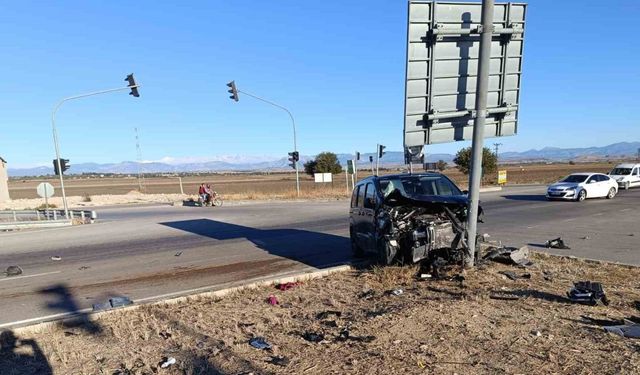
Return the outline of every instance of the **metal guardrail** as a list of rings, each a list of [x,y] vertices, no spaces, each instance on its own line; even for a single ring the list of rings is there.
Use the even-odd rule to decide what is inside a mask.
[[[69,210],[69,219],[64,216],[64,210],[50,209],[44,209],[42,210],[10,210],[0,211],[0,230],[12,230],[25,228],[46,227],[64,226],[73,224],[74,220],[79,220],[83,223],[94,223],[97,218],[97,211],[83,210]]]

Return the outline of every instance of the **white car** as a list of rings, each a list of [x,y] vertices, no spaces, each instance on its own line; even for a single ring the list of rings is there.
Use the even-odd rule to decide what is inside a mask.
[[[611,178],[617,181],[619,188],[623,188],[626,190],[632,187],[640,187],[640,164],[624,163],[616,166],[609,174]]]
[[[588,198],[606,197],[608,199],[614,198],[618,191],[618,183],[608,176],[600,173],[574,173],[553,184],[548,187],[546,196],[549,200],[556,199],[583,201]]]

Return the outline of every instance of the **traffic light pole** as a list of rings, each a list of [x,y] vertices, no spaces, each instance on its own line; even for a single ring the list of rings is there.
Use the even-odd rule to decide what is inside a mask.
[[[475,108],[477,114],[474,121],[472,148],[472,163],[469,184],[469,196],[470,200],[468,212],[467,237],[468,252],[465,256],[464,263],[465,267],[473,267],[476,247],[477,223],[478,214],[479,194],[482,172],[482,160],[484,144],[485,119],[487,115],[487,98],[491,52],[491,45],[493,32],[494,0],[483,0],[481,16],[482,26],[479,49],[478,69],[476,95]]]
[[[63,203],[66,218],[69,219],[69,212],[64,185],[63,172],[61,163],[57,130],[55,123],[56,114],[61,105],[68,101],[91,96],[113,92],[131,89],[132,86],[128,86],[124,87],[93,92],[70,97],[62,99],[54,108],[52,112],[52,128],[54,144],[56,155],[56,162],[58,167],[60,184],[62,193]],[[139,88],[140,84],[132,87]]]
[[[265,99],[249,93],[245,92],[246,91],[237,90],[237,92],[240,92],[248,96],[271,105],[281,109],[285,111],[289,116],[292,122],[293,130],[293,141],[294,151],[299,151],[297,148],[297,144],[296,127],[294,118],[291,112],[286,108],[280,105]],[[299,168],[298,166],[299,162],[297,161],[295,162],[296,182],[296,186],[297,196],[300,196]]]

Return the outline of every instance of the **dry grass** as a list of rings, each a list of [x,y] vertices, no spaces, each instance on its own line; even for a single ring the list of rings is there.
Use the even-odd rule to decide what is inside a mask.
[[[105,315],[96,322],[103,330],[94,336],[79,328],[52,327],[31,335],[21,335],[20,339],[33,338],[42,348],[56,374],[113,374],[117,369],[130,370],[132,374],[150,374],[156,371],[169,374],[370,374],[513,374],[517,373],[562,374],[632,374],[640,372],[640,341],[611,335],[585,321],[583,315],[597,318],[618,319],[639,313],[633,306],[640,300],[640,268],[536,255],[531,280],[511,281],[499,274],[500,270],[520,270],[497,264],[466,272],[464,284],[453,281],[415,281],[416,267],[391,267],[349,272],[307,282],[297,288],[284,292],[271,287],[240,291],[220,299],[196,297],[176,305],[159,304]],[[609,306],[587,306],[568,303],[563,296],[575,280],[603,281],[611,302]],[[248,339],[260,335],[273,345],[271,352],[258,350],[248,345]],[[4,374],[22,373],[9,356],[1,356],[0,364]],[[322,333],[326,341],[319,343],[306,342],[300,335],[307,331]],[[156,369],[164,356],[177,358],[177,364],[166,370]],[[516,301],[493,300],[488,296],[494,292],[521,297]],[[285,367],[268,363],[272,356],[284,356],[290,361]],[[272,307],[264,301],[270,295],[275,295],[281,304]],[[388,290],[402,287],[404,293],[399,296],[389,295]],[[347,329],[352,340],[341,340],[339,334]],[[543,279],[543,270],[554,276],[552,282]],[[325,311],[338,311],[339,315],[317,316]]]

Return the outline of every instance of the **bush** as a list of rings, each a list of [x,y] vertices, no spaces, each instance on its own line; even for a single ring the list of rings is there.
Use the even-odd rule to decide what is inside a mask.
[[[468,174],[471,167],[471,147],[460,149],[453,160],[459,170],[464,174]],[[485,147],[483,149],[482,166],[483,176],[489,174],[494,174],[497,170],[497,157],[489,148]]]
[[[87,194],[85,194],[82,198],[82,202],[91,202],[92,200],[91,196]]]
[[[445,170],[448,164],[443,160],[438,160],[438,162],[436,164],[436,168],[441,172]]]
[[[36,207],[36,210],[43,210],[47,209],[47,205],[45,204],[41,204],[40,206]],[[49,203],[48,208],[50,209],[54,209],[58,207],[55,204]]]

